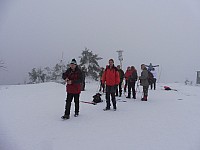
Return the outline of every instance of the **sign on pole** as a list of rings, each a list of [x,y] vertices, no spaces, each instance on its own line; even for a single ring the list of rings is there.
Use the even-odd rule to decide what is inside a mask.
[[[120,66],[122,69],[122,64],[123,58],[122,54],[123,50],[119,50],[117,51],[118,53],[118,58],[120,62]]]

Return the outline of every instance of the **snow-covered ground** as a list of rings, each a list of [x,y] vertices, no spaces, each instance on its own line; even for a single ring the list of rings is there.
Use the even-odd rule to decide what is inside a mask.
[[[65,91],[65,86],[57,83],[42,83],[44,84],[24,85],[8,85],[0,86],[0,150],[200,150],[200,87],[196,86],[187,86],[178,83],[166,84],[161,83],[157,85],[157,90],[149,90],[149,98],[147,102],[140,101],[142,93],[138,91],[136,100],[132,99],[126,99],[124,95],[120,99],[128,102],[117,102],[118,111],[102,111],[105,106],[105,98],[103,94],[102,98],[104,102],[94,105],[80,103],[80,113],[79,117],[73,117],[74,112],[74,103],[72,103],[71,118],[64,121],[60,118],[64,112],[66,92]],[[92,97],[98,89],[98,82],[91,82],[86,84],[86,91],[81,93],[81,100],[92,101]],[[179,91],[166,91],[162,89],[165,84]]]

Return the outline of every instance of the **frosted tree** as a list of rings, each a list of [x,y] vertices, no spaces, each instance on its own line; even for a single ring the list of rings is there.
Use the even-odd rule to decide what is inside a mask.
[[[29,74],[29,79],[31,83],[35,83],[38,77],[37,73],[36,68],[33,68],[31,72],[27,73]]]
[[[41,69],[43,68],[37,68],[39,69],[33,68],[31,72],[27,73],[29,74],[29,77],[30,83],[38,83],[45,82],[46,74],[45,75],[44,70]]]
[[[85,74],[87,76],[89,76],[96,80],[98,79],[98,75],[100,71],[100,67],[98,63],[98,61],[102,59],[102,58],[97,55],[98,54],[93,54],[93,52],[86,48],[84,48],[86,49],[82,51],[82,56],[78,57],[80,58],[80,65],[81,69],[84,68]]]

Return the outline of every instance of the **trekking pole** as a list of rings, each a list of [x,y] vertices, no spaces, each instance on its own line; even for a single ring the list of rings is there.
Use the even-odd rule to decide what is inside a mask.
[[[136,90],[135,92],[138,93],[136,92],[140,93],[139,84],[139,80],[137,80],[137,83],[136,87],[137,85]],[[137,93],[136,95],[138,95]]]
[[[158,69],[159,76],[158,77],[157,83],[159,83],[162,71],[162,67],[160,66]]]
[[[139,82],[139,80],[137,80],[137,85],[136,92],[139,92],[140,94]]]
[[[97,87],[96,93],[97,92],[99,92],[100,87],[100,85],[101,87],[100,82]]]

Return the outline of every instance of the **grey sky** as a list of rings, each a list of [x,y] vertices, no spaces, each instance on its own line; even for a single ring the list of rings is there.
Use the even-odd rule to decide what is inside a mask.
[[[100,61],[100,66],[105,66],[108,62],[109,58],[115,58],[115,64],[119,64],[116,50],[120,49],[124,50],[123,55],[124,59],[123,64],[123,70],[129,65],[134,65],[140,73],[140,63],[150,64],[151,63],[160,65],[161,77],[160,81],[165,82],[172,82],[176,81],[183,82],[187,79],[195,81],[196,71],[200,69],[199,61],[200,51],[200,0],[85,0],[81,1],[63,0],[11,0],[7,1],[3,0],[0,3],[0,59],[4,61],[8,71],[0,70],[0,84],[22,83],[24,80],[28,80],[27,74],[35,67],[51,67],[57,63],[61,58],[62,52],[64,52],[64,58],[68,63],[74,56],[77,60],[85,46],[104,59]]]

